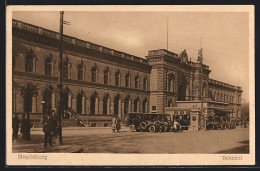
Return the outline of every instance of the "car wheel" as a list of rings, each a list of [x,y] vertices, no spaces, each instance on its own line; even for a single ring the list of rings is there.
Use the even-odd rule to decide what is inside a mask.
[[[219,124],[216,126],[217,130],[221,130],[222,129],[222,125],[220,124]]]
[[[148,125],[144,122],[141,122],[140,125],[141,129],[145,130],[147,126]]]
[[[133,132],[134,132],[135,128],[134,125],[130,125],[129,128],[130,131]]]
[[[150,125],[149,128],[149,132],[156,132],[156,128],[155,125]]]

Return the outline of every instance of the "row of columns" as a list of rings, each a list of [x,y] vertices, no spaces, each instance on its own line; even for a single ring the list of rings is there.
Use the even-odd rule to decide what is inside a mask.
[[[23,112],[23,108],[24,100],[22,96],[17,92],[13,92],[13,112]],[[41,108],[37,108],[37,103],[41,103],[42,99],[36,96],[32,96],[32,113],[36,113],[41,112],[44,110]],[[90,109],[91,101],[83,96],[82,99],[82,114],[90,114]],[[98,96],[95,99],[95,113],[93,114],[103,114],[103,100],[99,100]],[[115,110],[114,109],[114,104],[115,102],[108,98],[107,101],[107,115],[113,115]],[[120,100],[122,99],[118,99],[118,116],[121,118],[124,114],[125,107],[125,103]],[[71,108],[76,111],[76,103],[77,103],[75,98],[72,98],[72,96],[70,93],[68,96],[68,107]],[[52,98],[51,105],[53,110],[55,110],[56,106],[56,96],[54,92],[52,94]],[[134,103],[131,103],[131,101],[128,101],[128,111],[126,112],[134,112]],[[138,100],[137,105],[137,112],[140,112],[140,103]],[[145,109],[144,113],[148,113],[148,103],[145,104]]]

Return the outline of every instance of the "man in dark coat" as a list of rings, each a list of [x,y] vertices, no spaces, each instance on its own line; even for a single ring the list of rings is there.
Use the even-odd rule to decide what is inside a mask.
[[[30,120],[30,116],[29,112],[27,112],[27,116],[25,130],[25,138],[26,140],[30,140],[30,130],[32,126],[31,125]]]
[[[12,120],[13,135],[13,139],[17,139],[18,132],[19,128],[20,121],[18,117],[18,114],[15,114],[15,116]]]
[[[52,146],[52,135],[55,130],[56,126],[56,122],[52,116],[51,113],[50,114],[49,112],[47,117],[45,117],[43,124],[44,124],[43,127],[43,132],[45,133],[44,142],[44,147],[48,146],[47,145],[47,141],[49,142],[49,146]]]
[[[27,120],[26,122],[25,114],[23,114],[22,117],[21,126],[21,130],[20,131],[22,135],[22,138],[25,139],[26,135],[26,126]]]

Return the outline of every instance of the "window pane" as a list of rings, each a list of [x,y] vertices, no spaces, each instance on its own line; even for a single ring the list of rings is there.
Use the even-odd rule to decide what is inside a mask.
[[[92,72],[92,82],[96,82],[96,71],[94,69]]]
[[[104,77],[104,84],[107,85],[108,83],[108,74],[109,73],[105,72]]]
[[[119,74],[117,73],[115,77],[115,86],[119,86]]]
[[[81,63],[78,67],[78,80],[83,80],[83,69]]]

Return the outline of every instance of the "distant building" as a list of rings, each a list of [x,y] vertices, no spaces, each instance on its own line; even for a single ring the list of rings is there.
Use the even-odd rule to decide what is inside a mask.
[[[180,108],[199,108],[201,103],[201,99],[203,99],[203,109],[206,115],[229,115],[237,118],[241,117],[241,98],[242,88],[210,79],[209,76],[210,71],[208,66],[202,63],[202,51],[199,55],[198,62],[192,62],[188,60],[188,56],[185,50],[179,54],[167,51],[163,49],[149,51],[145,59],[79,39],[64,35],[63,52],[63,106],[64,110],[72,110],[79,114],[89,116],[91,125],[107,125],[113,115],[117,115],[122,118],[129,112],[156,113],[163,113],[167,110],[174,110]],[[12,46],[13,82],[12,90],[13,96],[13,113],[30,112],[36,115],[46,112],[51,109],[55,110],[57,99],[58,61],[58,55],[59,33],[16,20],[13,20],[13,42]]]

